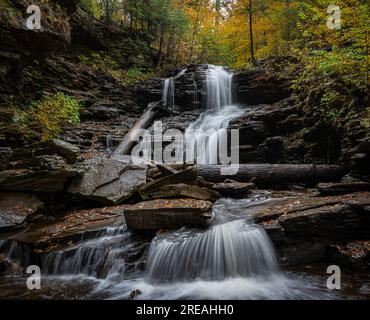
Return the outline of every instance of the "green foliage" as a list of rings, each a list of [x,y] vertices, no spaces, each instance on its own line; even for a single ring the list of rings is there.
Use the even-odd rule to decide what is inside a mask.
[[[300,20],[297,25],[302,34],[304,41],[303,46],[299,47],[294,51],[303,66],[292,85],[300,97],[306,111],[311,111],[316,117],[340,126],[346,126],[346,121],[355,114],[362,114],[365,108],[369,85],[369,44],[367,39],[370,29],[368,14],[368,5],[361,1],[355,0],[329,1],[325,0],[314,0],[310,1],[300,1],[299,16]],[[329,30],[326,25],[326,9],[329,4],[339,5],[342,17],[340,30]]]
[[[361,125],[366,128],[370,129],[370,108],[369,106],[366,110],[364,118],[361,121]]]
[[[61,92],[59,92],[52,96],[46,96],[42,99],[38,101],[31,101],[28,105],[18,109],[15,116],[15,122],[26,139],[39,138],[46,140],[56,137],[62,132],[65,125],[76,124],[80,123],[79,112],[82,104],[76,99]]]
[[[83,8],[87,10],[97,18],[100,18],[103,14],[102,8],[96,0],[80,0],[80,2]]]
[[[128,84],[134,83],[140,80],[144,80],[148,78],[154,74],[150,73],[146,73],[142,72],[140,68],[136,67],[133,67],[129,69],[128,70],[125,74],[125,83]]]
[[[114,78],[119,82],[124,82],[125,76],[124,78],[124,73],[120,67],[117,61],[116,61],[110,56],[104,52],[92,52],[88,55],[80,55],[79,57],[80,61],[83,66],[91,68],[95,71],[99,71],[103,73],[107,74]]]
[[[89,56],[81,55],[79,57],[80,61],[83,66],[92,68],[95,71],[99,71],[109,75],[117,81],[122,84],[130,84],[136,82],[136,81],[146,79],[153,74],[150,72],[143,72],[140,67],[134,66],[126,70],[122,69],[118,62],[114,60],[111,56],[104,52],[92,52]]]

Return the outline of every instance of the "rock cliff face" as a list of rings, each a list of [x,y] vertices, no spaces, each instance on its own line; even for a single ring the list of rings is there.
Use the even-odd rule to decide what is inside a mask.
[[[204,82],[206,78],[205,73],[209,65],[192,65],[185,68],[186,72],[177,78],[176,76],[181,70],[177,69],[163,74],[162,78],[154,78],[150,81],[136,85],[136,92],[143,97],[143,101],[147,103],[151,101],[158,101],[162,99],[164,79],[171,77],[175,77],[175,100],[176,110],[181,112],[200,109],[204,109],[206,105],[206,88]],[[233,80],[233,90],[235,102],[247,105],[271,104],[282,100],[290,96],[291,92],[290,88],[291,83],[289,78],[278,78],[268,74],[265,69],[261,69],[252,71],[246,70],[236,70]]]
[[[117,55],[117,61],[122,68],[128,68],[133,64],[132,57],[138,57],[136,44],[127,33],[119,28],[109,27],[94,18],[77,3],[80,1],[60,1],[59,6],[52,1],[41,4],[41,11],[52,18],[43,20],[42,31],[31,31],[25,28],[27,1],[21,0],[13,0],[8,2],[0,22],[2,31],[0,45],[0,159],[6,159],[13,148],[23,145],[22,138],[16,127],[12,124],[16,107],[32,100],[39,100],[43,95],[62,92],[81,101],[84,107],[81,113],[81,126],[66,128],[63,139],[81,148],[82,152],[105,152],[121,140],[125,134],[146,107],[137,100],[133,91],[102,70],[87,68],[80,61],[80,56],[101,50]],[[141,52],[140,59],[143,66],[152,64],[150,52]]]

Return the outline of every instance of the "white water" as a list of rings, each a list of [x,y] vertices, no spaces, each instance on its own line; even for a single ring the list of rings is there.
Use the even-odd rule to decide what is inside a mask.
[[[326,279],[321,281],[283,274],[279,269],[273,247],[264,230],[254,225],[248,218],[248,208],[255,204],[267,201],[266,195],[259,197],[240,200],[222,199],[214,205],[214,223],[206,230],[194,230],[184,229],[157,237],[151,242],[148,257],[145,253],[147,244],[126,230],[124,226],[105,229],[91,240],[82,238],[79,244],[64,251],[51,253],[42,259],[43,285],[40,295],[42,299],[55,297],[58,291],[63,298],[108,299],[127,299],[132,291],[138,289],[142,292],[136,299],[328,299],[339,298],[333,293],[325,290]],[[9,278],[8,290],[16,289],[17,278]],[[21,252],[21,248],[14,248],[12,255],[24,257],[25,251]],[[21,277],[18,286],[24,288],[24,282]],[[142,268],[148,259],[146,270]]]
[[[246,111],[239,106],[233,103],[232,82],[233,84],[233,74],[227,71],[222,67],[210,65],[206,71],[206,77],[205,84],[207,95],[207,109],[195,122],[190,125],[188,129],[195,130],[195,140],[198,145],[205,145],[205,152],[202,154],[197,154],[192,158],[197,159],[198,164],[219,164],[219,143],[223,141],[227,141],[227,131],[222,129],[226,129],[232,120],[242,115]]]
[[[42,260],[43,283],[50,281],[52,291],[67,284],[81,288],[90,288],[88,292],[83,294],[83,298],[127,299],[133,290],[139,289],[142,293],[136,298],[143,299],[321,299],[333,297],[313,282],[287,277],[280,271],[273,246],[265,231],[248,219],[248,207],[255,202],[265,202],[266,198],[238,200],[222,199],[216,203],[213,210],[214,220],[207,230],[195,230],[183,229],[153,238],[146,256],[146,243],[137,239],[123,227],[105,229],[91,240],[82,238],[77,245],[66,250],[45,255]],[[207,110],[190,128],[213,129],[226,128],[231,120],[242,114],[243,110],[232,103],[232,74],[220,67],[210,66],[207,72],[206,86],[207,92]],[[174,108],[174,78],[166,80],[164,88],[164,100],[168,106]],[[212,136],[209,141],[210,153],[203,155],[207,161],[218,161],[212,155],[219,147],[213,142],[216,136]],[[11,246],[9,256],[24,257],[25,253],[20,247]],[[140,265],[147,259],[146,270],[141,270]],[[62,294],[68,297],[68,290]],[[71,291],[72,298],[77,298]],[[200,135],[198,139],[205,138]]]
[[[187,70],[188,69],[183,69],[174,77],[169,78],[164,81],[163,92],[162,100],[164,101],[165,105],[165,106],[174,111],[175,107],[175,80],[183,75],[184,75]]]
[[[209,65],[206,71],[206,78],[207,100],[207,109],[210,110],[220,111],[222,108],[227,107],[232,105],[232,88],[233,74],[225,70],[225,68],[218,66]]]
[[[181,230],[164,236],[155,238],[152,242],[149,252],[147,272],[147,281],[154,283],[169,283],[199,279],[213,281],[226,279],[232,277],[252,277],[260,275],[272,275],[278,272],[279,268],[272,243],[263,229],[245,220],[236,220],[224,222],[227,217],[224,208],[225,199],[215,205],[214,214],[215,224],[206,231]]]

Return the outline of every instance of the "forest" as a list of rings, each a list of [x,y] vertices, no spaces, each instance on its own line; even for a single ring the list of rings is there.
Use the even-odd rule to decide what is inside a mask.
[[[0,299],[42,300],[315,300],[370,299],[369,279],[370,261],[370,53],[370,5],[366,0],[0,0]]]

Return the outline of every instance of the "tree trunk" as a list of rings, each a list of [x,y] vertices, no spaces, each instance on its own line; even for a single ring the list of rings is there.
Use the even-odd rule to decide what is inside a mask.
[[[165,111],[161,103],[151,103],[147,109],[141,117],[127,134],[119,145],[113,153],[111,157],[122,155],[130,155],[131,150],[134,145],[140,137],[140,130],[148,128],[154,120],[156,116],[160,114]]]
[[[252,8],[253,10],[252,4],[252,0],[249,0],[249,9],[248,7],[249,15],[249,24],[250,42],[250,49],[251,61],[252,65],[255,65],[256,63],[255,55],[254,51],[254,47],[253,28],[253,15]]]
[[[215,25],[218,27],[220,23],[221,11],[221,0],[216,0],[215,5],[216,16],[215,19]]]
[[[191,44],[190,47],[190,51],[188,59],[188,63],[191,64],[193,59],[193,55],[195,42],[195,38],[198,32],[198,27],[200,20],[201,11],[202,5],[203,0],[199,0],[198,5],[197,12],[197,16],[193,31]]]
[[[290,24],[289,17],[290,19],[289,10],[289,0],[286,0],[284,1],[285,5],[285,9],[284,7],[285,13],[285,17],[286,21],[285,28],[285,39],[287,42],[290,38]]]
[[[160,27],[160,37],[159,50],[157,60],[157,67],[160,67],[162,62],[163,53],[164,47],[164,27],[162,24]]]
[[[302,183],[313,184],[321,182],[339,181],[346,172],[346,169],[342,167],[333,165],[318,165],[306,164],[302,165],[288,164],[240,164],[238,174],[231,176],[225,176],[221,175],[221,168],[224,166],[214,165],[197,165],[197,171],[198,175],[211,182],[222,182],[227,179],[231,179],[241,182],[250,182],[251,180],[259,186],[275,186],[293,183]]]

